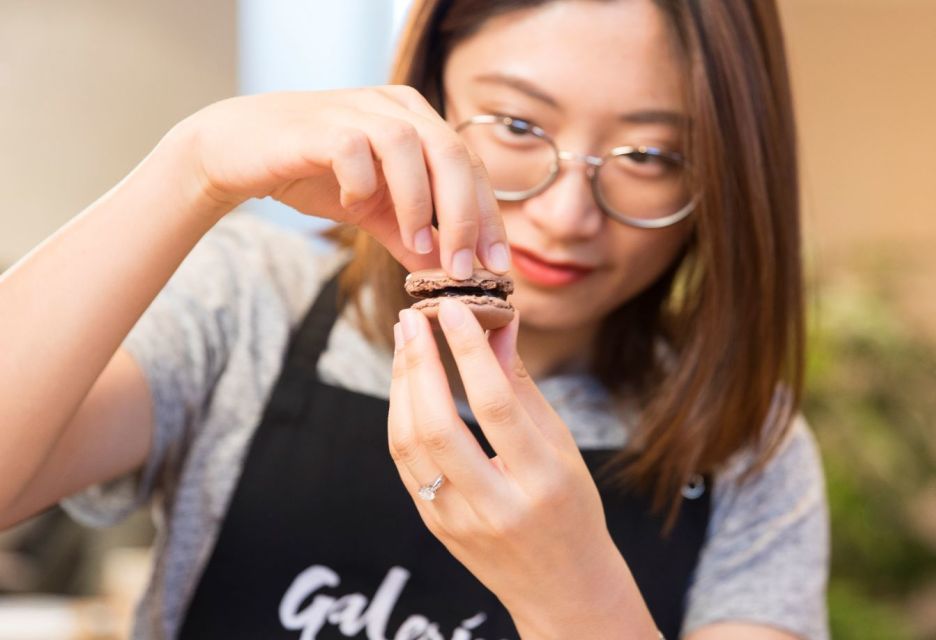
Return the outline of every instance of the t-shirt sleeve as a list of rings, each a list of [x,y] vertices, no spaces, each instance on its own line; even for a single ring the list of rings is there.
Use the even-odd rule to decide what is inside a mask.
[[[76,520],[91,526],[107,526],[117,522],[148,501],[163,481],[179,474],[185,453],[196,436],[211,403],[213,390],[241,333],[253,330],[259,317],[282,316],[284,336],[300,317],[318,282],[310,282],[304,263],[327,260],[313,255],[311,239],[298,233],[277,229],[250,214],[240,213],[227,217],[199,242],[128,335],[122,346],[141,368],[151,395],[154,425],[150,454],[141,469],[112,481],[89,488],[62,501],[62,505]]]
[[[736,621],[770,626],[809,640],[826,640],[828,636],[826,598],[829,558],[829,522],[824,480],[817,444],[803,418],[798,418],[782,447],[760,474],[741,485],[736,481],[748,461],[740,455],[716,478],[709,532],[689,594],[683,636],[710,623]]]

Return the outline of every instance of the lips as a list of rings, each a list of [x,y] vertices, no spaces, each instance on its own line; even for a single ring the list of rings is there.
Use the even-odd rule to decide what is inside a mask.
[[[534,284],[547,287],[558,287],[570,285],[586,277],[596,269],[576,263],[550,261],[530,251],[512,245],[511,250],[513,265],[520,276]]]

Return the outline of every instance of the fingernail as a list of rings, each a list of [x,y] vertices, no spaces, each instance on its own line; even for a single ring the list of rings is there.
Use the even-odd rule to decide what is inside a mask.
[[[400,312],[400,317],[402,328],[402,333],[406,343],[416,337],[418,330],[418,318],[415,316],[420,312],[407,309],[405,309]]]
[[[394,343],[394,352],[398,352],[402,349],[404,340],[402,332],[401,324],[398,322],[393,325]]]
[[[457,279],[468,279],[471,275],[473,268],[473,252],[469,249],[461,249],[453,255],[451,263],[451,274]]]
[[[416,252],[420,254],[426,254],[431,253],[433,246],[431,227],[427,226],[415,232],[413,239],[413,245]]]
[[[444,328],[454,329],[460,326],[465,321],[464,309],[462,305],[450,299],[444,299],[440,302],[439,309],[439,319]]]
[[[493,270],[500,272],[507,272],[510,268],[510,258],[505,244],[499,242],[490,246],[488,255],[489,265]]]

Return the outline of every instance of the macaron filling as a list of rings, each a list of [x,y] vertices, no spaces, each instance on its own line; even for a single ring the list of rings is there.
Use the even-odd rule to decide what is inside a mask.
[[[424,293],[421,297],[425,298],[448,297],[475,296],[483,296],[495,298],[506,301],[507,297],[507,293],[499,288],[495,289],[488,289],[480,287],[448,287]]]

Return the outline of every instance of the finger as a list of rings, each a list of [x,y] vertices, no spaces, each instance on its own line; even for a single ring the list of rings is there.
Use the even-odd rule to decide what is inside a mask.
[[[340,187],[340,204],[347,209],[370,199],[376,194],[379,187],[378,176],[369,137],[358,128],[345,127],[334,131],[332,144],[333,152],[330,164]]]
[[[517,351],[517,342],[520,320],[519,311],[515,310],[513,320],[504,327],[489,332],[488,340],[491,350],[515,393],[532,421],[549,441],[556,446],[578,448],[569,430],[550,404],[543,395],[528,372]]]
[[[397,219],[391,215],[379,215],[375,213],[357,222],[360,228],[372,236],[389,251],[392,256],[410,272],[423,269],[438,268],[439,263],[438,250],[434,248],[431,253],[425,255],[414,253],[404,246],[400,232]]]
[[[422,519],[432,533],[448,545],[454,529],[453,524],[465,525],[477,519],[476,515],[456,485],[446,478],[431,501],[419,497],[420,488],[432,482],[439,473],[427,456],[418,456],[421,461],[418,468],[406,462],[406,451],[413,447],[419,448],[418,440],[412,432],[410,404],[405,372],[404,358],[401,354],[402,339],[399,323],[394,328],[395,346],[393,376],[390,389],[390,406],[388,418],[388,435],[390,454],[402,483],[412,499]],[[422,481],[423,477],[430,479]]]
[[[441,265],[456,279],[467,279],[472,272],[480,228],[480,208],[477,197],[474,172],[468,150],[458,135],[444,126],[426,126],[423,133],[423,147],[429,172],[439,233]]]
[[[372,167],[376,158],[390,194],[393,215],[385,215],[384,207],[368,206],[366,216],[349,220],[375,237],[410,271],[442,264],[456,277],[467,278],[471,272],[480,223],[480,211],[473,194],[475,188],[467,152],[455,133],[396,106],[379,105],[380,115],[353,109],[341,115],[345,119],[353,119],[355,126],[352,131],[336,134],[336,156],[342,158],[333,164],[334,170],[343,170],[339,180],[343,195],[348,192],[347,202],[352,206],[374,197],[373,182],[366,170],[365,148],[369,153]],[[431,225],[434,204],[439,221],[439,231],[435,233]],[[434,260],[420,260],[414,256],[430,256]],[[367,138],[366,148],[359,138],[362,134]],[[460,150],[464,161],[456,158]]]
[[[431,212],[419,214],[419,197],[430,198],[427,172],[418,140],[415,157],[411,150],[395,154],[383,147],[381,151],[375,151],[368,130],[378,129],[371,121],[370,127],[338,129],[334,134],[335,140],[331,166],[339,186],[341,204],[347,211],[346,221],[359,227],[371,235],[387,249],[393,257],[410,271],[436,267],[439,263],[438,253],[431,238],[422,245],[423,250],[428,244],[429,252],[417,252],[410,231],[400,231],[400,216],[386,213],[393,210],[397,202],[409,203],[400,206],[406,212],[401,218],[410,220],[410,226],[419,225],[412,221],[422,215],[426,221],[431,220]],[[391,201],[385,205],[374,198],[389,197]],[[385,163],[377,164],[380,154],[386,155]]]
[[[433,200],[440,230],[441,264],[455,278],[467,278],[472,271],[473,257],[476,253],[485,267],[494,272],[503,273],[510,269],[509,247],[490,181],[479,159],[473,155],[459,136],[417,90],[404,86],[387,86],[378,89],[399,111],[385,104],[379,105],[384,113],[397,115],[410,121],[422,137],[426,162],[428,166]]]
[[[305,164],[322,165],[334,174],[341,211],[327,212],[329,216],[356,225],[373,236],[390,251],[395,258],[410,270],[438,267],[439,259],[431,226],[432,214],[432,199],[427,168],[418,132],[410,122],[399,116],[399,106],[394,104],[391,110],[386,105],[367,112],[350,105],[330,108],[327,115],[328,128],[308,126],[299,134],[295,131],[282,143]],[[302,177],[308,169],[288,167],[288,178]],[[414,226],[424,229],[419,241],[414,240]],[[384,115],[388,110],[395,111],[396,115]]]
[[[419,487],[431,484],[442,472],[423,448],[413,427],[411,406],[406,377],[405,359],[399,350],[403,343],[400,324],[394,325],[394,335],[395,347],[389,400],[390,404],[388,416],[388,441],[391,457],[401,472],[401,477],[414,498],[418,498]]]
[[[502,477],[458,415],[428,321],[421,312],[405,309],[400,314],[404,341],[405,375],[411,410],[411,419],[419,442],[442,472],[465,497],[468,503],[482,508],[502,493]]]
[[[429,119],[434,119],[442,123],[446,122],[442,116],[419,91],[412,87],[407,85],[384,85],[386,86],[375,87],[377,91],[391,100],[410,111]]]
[[[473,266],[473,258],[476,253],[484,266],[495,272],[504,273],[510,269],[510,261],[506,234],[487,174],[479,158],[470,151],[461,137],[447,125],[441,126],[428,126],[424,132],[424,150],[428,167],[439,230],[441,263],[454,278],[464,279],[470,276]]]
[[[483,330],[468,308],[459,301],[448,298],[442,300],[439,307],[439,321],[452,352],[465,388],[469,403],[479,424],[492,446],[511,473],[520,477],[521,481],[531,473],[541,473],[541,469],[548,468],[553,456],[544,442],[542,433],[533,422],[493,353]]]
[[[475,186],[479,208],[479,228],[478,243],[476,249],[481,262],[488,270],[498,273],[507,273],[511,267],[509,246],[506,240],[506,233],[501,215],[485,167],[478,156],[470,151],[470,155],[475,181]]]
[[[429,177],[419,132],[412,122],[400,118],[374,114],[361,113],[358,120],[369,137],[371,147],[378,161],[391,196],[393,211],[397,219],[403,244],[409,251],[424,255],[431,253],[434,246],[432,228],[433,201]]]

